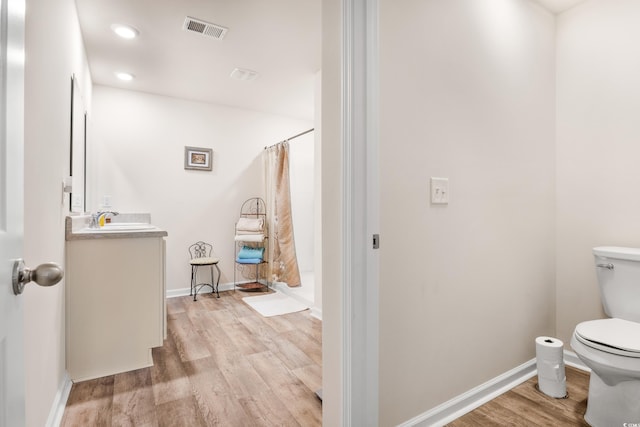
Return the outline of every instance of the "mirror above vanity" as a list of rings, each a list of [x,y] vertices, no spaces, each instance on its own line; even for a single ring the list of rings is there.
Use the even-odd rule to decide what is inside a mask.
[[[81,213],[86,211],[86,202],[87,196],[86,192],[87,138],[87,112],[81,93],[78,80],[74,74],[71,78],[71,101],[70,124],[70,153],[69,174],[71,178],[72,191],[69,200],[69,211],[75,213]]]

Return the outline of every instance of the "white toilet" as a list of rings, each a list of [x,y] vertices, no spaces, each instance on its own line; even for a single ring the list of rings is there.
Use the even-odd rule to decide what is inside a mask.
[[[606,427],[632,425],[640,425],[640,249],[616,247],[597,247],[593,249],[601,297],[605,312],[610,318],[583,322],[577,325],[571,340],[571,346],[582,361],[592,370],[590,380],[587,409],[584,419],[593,427]]]

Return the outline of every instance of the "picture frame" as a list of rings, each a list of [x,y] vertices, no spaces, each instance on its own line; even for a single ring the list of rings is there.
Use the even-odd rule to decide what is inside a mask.
[[[187,170],[191,170],[212,171],[212,149],[208,148],[185,146],[184,169]]]

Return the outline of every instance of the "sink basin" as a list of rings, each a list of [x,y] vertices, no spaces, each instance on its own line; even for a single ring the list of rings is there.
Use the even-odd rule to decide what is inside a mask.
[[[156,226],[146,223],[109,223],[100,228],[85,228],[82,232],[114,232],[139,231],[156,229]]]

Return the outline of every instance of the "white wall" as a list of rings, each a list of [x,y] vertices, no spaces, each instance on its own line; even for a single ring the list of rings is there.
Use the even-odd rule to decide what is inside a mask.
[[[27,0],[26,7],[25,136],[25,228],[24,257],[28,266],[35,266],[51,260],[64,266],[64,217],[67,213],[68,199],[62,200],[62,179],[69,174],[71,75],[76,73],[86,101],[90,101],[91,82],[73,0],[50,1],[46,0]],[[65,376],[64,281],[52,288],[42,288],[33,284],[28,285],[23,295],[25,305],[26,426],[40,427],[45,425],[57,392]]]
[[[638,115],[640,108],[640,57],[637,52],[640,38],[640,2],[633,0],[591,0],[559,16],[557,44],[558,55],[557,172],[557,328],[559,338],[568,341],[576,324],[582,321],[604,317],[597,284],[591,249],[595,246],[606,245],[640,247],[640,198],[637,193],[640,186],[640,169],[637,162],[640,157],[640,122]]]
[[[217,255],[221,258],[220,266],[222,273],[221,284],[233,282],[234,228],[242,202],[248,198],[257,196],[264,197],[262,153],[265,146],[273,144],[312,127],[313,123],[264,113],[194,102],[95,85],[93,93],[92,135],[89,141],[91,162],[89,166],[91,202],[90,209],[97,210],[102,195],[111,195],[113,209],[122,212],[150,212],[153,223],[167,230],[167,288],[169,292],[189,287],[190,273],[187,249],[189,245],[199,240],[211,242]],[[184,170],[184,146],[213,148],[213,172]]]
[[[380,0],[380,156],[381,180],[380,319],[380,424],[386,426],[401,423],[533,358],[535,336],[554,333],[554,116],[554,16],[529,0],[404,0],[400,8],[395,0]],[[451,201],[447,207],[429,204],[429,177],[449,177]]]
[[[296,254],[300,272],[314,272],[314,248],[315,196],[314,188],[315,174],[314,164],[315,136],[312,132],[291,141],[289,145],[290,175],[290,183],[291,203],[295,242]]]

